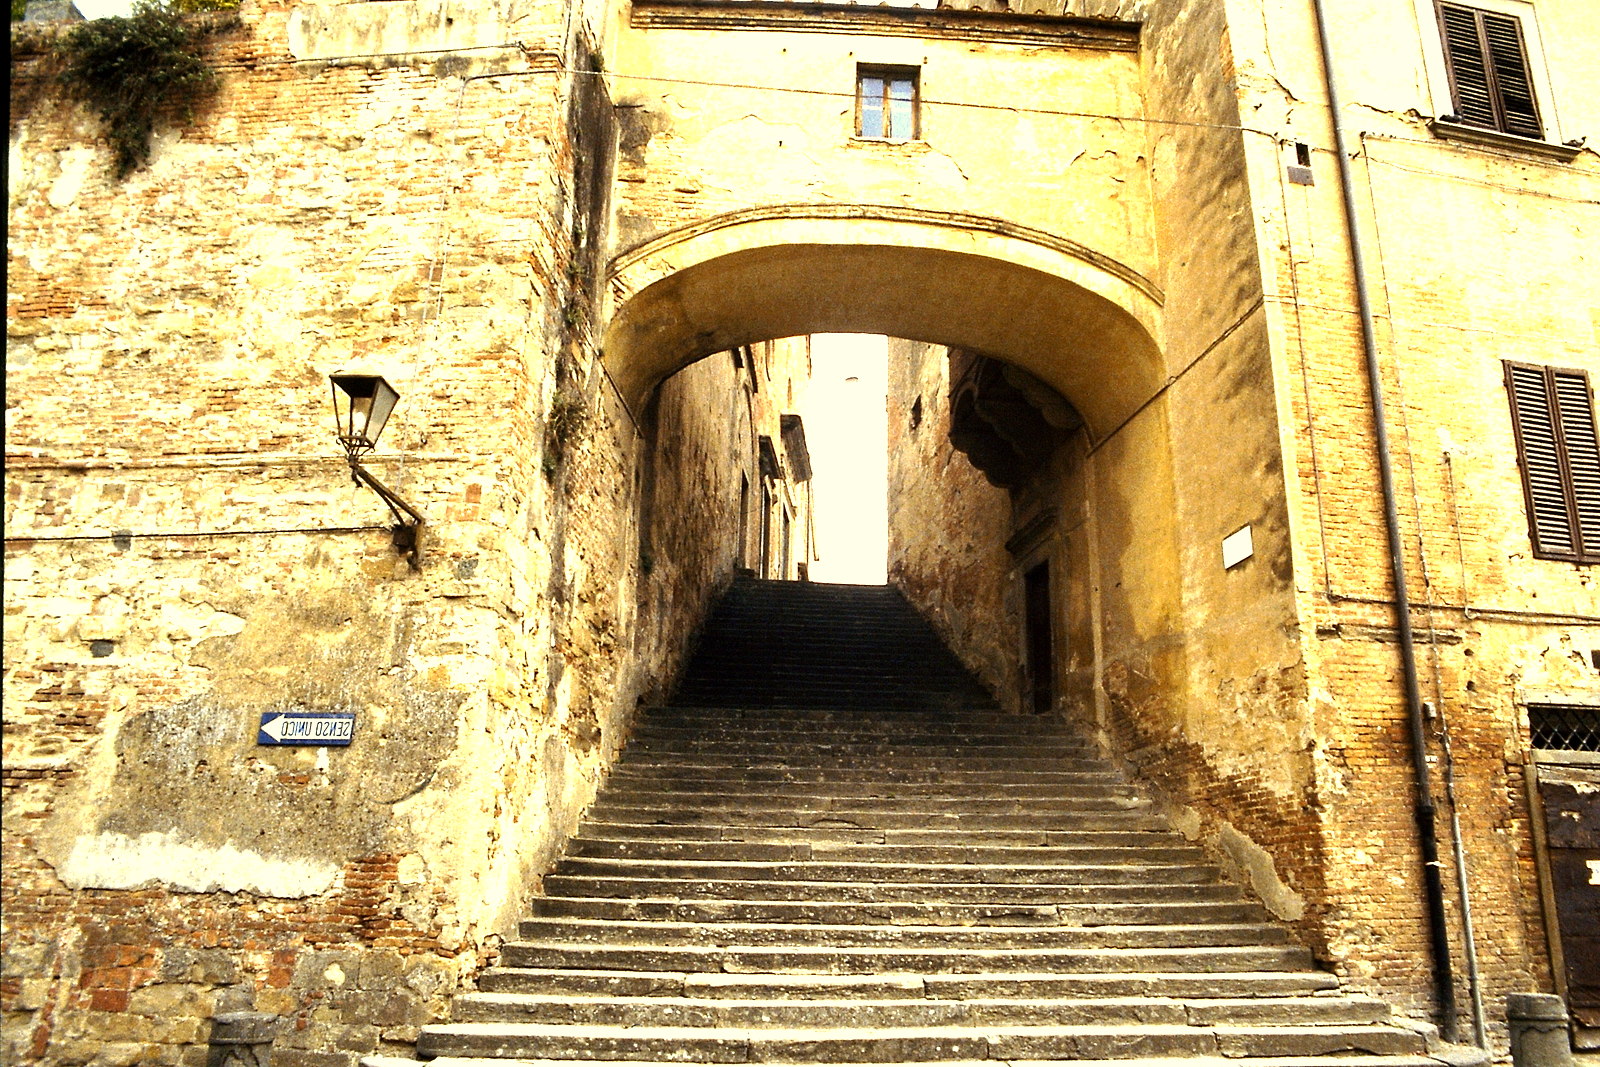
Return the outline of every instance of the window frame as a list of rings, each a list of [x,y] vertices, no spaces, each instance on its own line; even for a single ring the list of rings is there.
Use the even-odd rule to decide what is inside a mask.
[[[1502,362],[1534,557],[1583,565],[1600,563],[1600,441],[1592,383],[1586,370],[1508,361]],[[1571,547],[1547,544],[1552,533],[1564,534]]]
[[[920,66],[876,64],[858,64],[856,69],[855,98],[854,137],[863,140],[898,143],[922,140]],[[864,120],[867,109],[863,106],[867,96],[865,89],[866,81],[873,78],[883,80],[880,113],[883,117],[884,133],[875,134],[865,133]],[[892,87],[897,82],[910,82],[910,132],[904,135],[895,132],[891,120]]]
[[[1451,0],[1436,0],[1434,5],[1449,82],[1453,118],[1460,124],[1542,141],[1546,130],[1532,76],[1531,62],[1521,19],[1516,15]],[[1463,17],[1470,19],[1472,42],[1461,42],[1458,34],[1452,34],[1451,14],[1458,20]],[[1477,69],[1467,70],[1461,64],[1470,48]],[[1478,91],[1484,97],[1482,105],[1472,105],[1467,96]],[[1520,97],[1526,97],[1526,108],[1514,107]],[[1463,108],[1480,112],[1474,116],[1463,115]],[[1521,69],[1508,69],[1512,62]]]
[[[1428,124],[1435,135],[1444,138],[1544,155],[1569,162],[1580,150],[1563,144],[1563,136],[1536,11],[1530,0],[1414,0],[1418,24],[1422,31],[1423,60],[1434,119]],[[1493,126],[1473,124],[1460,120],[1440,3],[1515,20],[1518,27],[1529,92],[1542,129],[1539,138],[1508,132]]]

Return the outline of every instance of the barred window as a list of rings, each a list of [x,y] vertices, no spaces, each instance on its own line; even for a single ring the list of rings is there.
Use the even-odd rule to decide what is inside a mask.
[[[1600,752],[1600,707],[1587,705],[1563,704],[1528,704],[1531,745],[1533,749]]]

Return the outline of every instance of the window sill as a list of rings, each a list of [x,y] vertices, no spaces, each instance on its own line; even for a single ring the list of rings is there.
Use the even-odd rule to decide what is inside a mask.
[[[924,146],[928,143],[921,138],[898,138],[870,137],[857,134],[851,136],[850,143],[856,145],[872,145],[901,147]]]
[[[1583,145],[1558,144],[1475,126],[1471,126],[1442,118],[1430,120],[1428,127],[1436,137],[1552,158],[1568,163],[1583,151]]]
[[[1541,749],[1533,748],[1529,750],[1529,755],[1534,762],[1546,764],[1558,764],[1600,767],[1600,753],[1566,749]]]

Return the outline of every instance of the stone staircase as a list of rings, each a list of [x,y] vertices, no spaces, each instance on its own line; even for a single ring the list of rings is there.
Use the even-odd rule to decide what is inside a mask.
[[[424,1029],[417,1054],[441,1067],[493,1062],[911,1064],[1029,1063],[1190,1058],[1219,1064],[1394,1067],[1432,1064],[1421,1035],[1391,1022],[1384,1003],[1348,994],[1193,846],[1163,824],[1137,790],[1059,722],[1000,714],[897,594],[877,588],[740,581],[711,622],[676,705],[648,711],[516,939],[473,992],[455,998],[453,1022]]]

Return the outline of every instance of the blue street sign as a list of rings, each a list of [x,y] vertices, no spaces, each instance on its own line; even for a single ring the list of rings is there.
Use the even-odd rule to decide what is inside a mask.
[[[262,713],[257,740],[257,745],[288,745],[347,746],[352,742],[355,712],[278,711]]]

